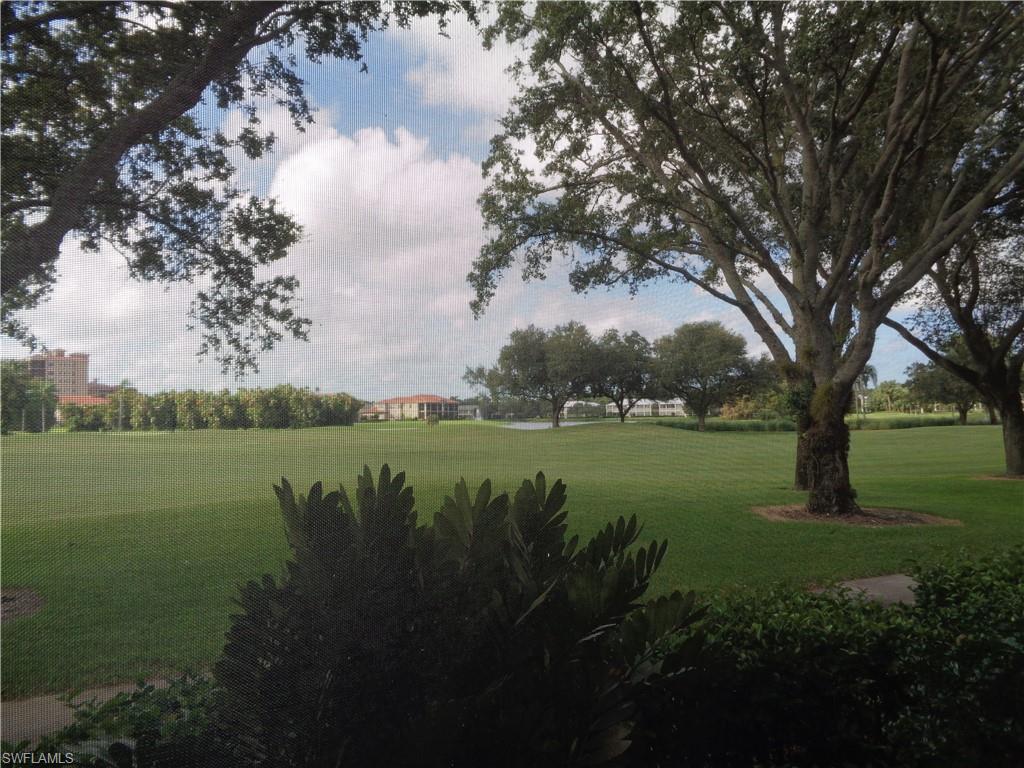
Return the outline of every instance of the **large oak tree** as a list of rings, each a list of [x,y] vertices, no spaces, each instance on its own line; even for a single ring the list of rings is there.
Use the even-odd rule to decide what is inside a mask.
[[[568,255],[576,290],[669,277],[688,282],[740,311],[758,334],[786,378],[799,412],[797,484],[809,488],[809,511],[824,516],[857,510],[848,470],[849,435],[844,418],[855,382],[871,355],[878,327],[891,309],[980,217],[1004,196],[1024,167],[1024,142],[1015,105],[1023,100],[1024,15],[1017,4],[733,3],[504,4],[490,33],[523,44],[528,52],[513,73],[521,87],[485,164],[488,186],[480,205],[492,233],[470,276],[482,312],[501,274],[520,260],[526,277],[540,275],[556,255]]]
[[[238,371],[255,366],[257,355],[288,333],[303,339],[308,322],[297,315],[292,304],[297,283],[293,277],[260,275],[266,266],[282,258],[301,235],[298,225],[269,201],[238,190],[229,154],[235,148],[255,159],[271,148],[273,137],[260,129],[254,98],[269,97],[288,109],[298,128],[313,119],[296,67],[299,54],[315,62],[328,57],[359,61],[366,35],[389,24],[404,25],[413,16],[445,13],[450,3],[308,2],[181,2],[141,0],[134,2],[6,2],[2,4],[2,248],[3,332],[30,341],[34,340],[16,312],[37,305],[53,286],[60,247],[71,234],[88,250],[107,243],[123,253],[134,278],[162,281],[192,281],[206,275],[210,287],[199,290],[191,314],[203,333],[203,349]],[[248,126],[237,136],[228,136],[203,120],[198,107],[205,102],[219,109],[239,108],[248,114]]]

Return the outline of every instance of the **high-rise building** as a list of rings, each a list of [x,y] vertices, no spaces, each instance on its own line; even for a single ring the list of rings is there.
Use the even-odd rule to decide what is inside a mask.
[[[42,378],[52,383],[57,396],[88,395],[88,353],[67,353],[62,349],[55,349],[32,355],[27,360],[28,373],[35,378]]]

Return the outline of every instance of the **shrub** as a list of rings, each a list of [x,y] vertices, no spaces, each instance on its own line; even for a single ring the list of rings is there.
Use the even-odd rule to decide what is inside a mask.
[[[704,623],[705,647],[697,667],[686,677],[670,709],[677,728],[654,727],[663,710],[645,714],[658,740],[654,750],[680,765],[731,765],[1016,766],[1024,749],[1024,549],[1019,548],[996,558],[976,562],[964,557],[952,564],[918,569],[917,605],[886,607],[845,594],[814,595],[781,588],[729,596],[711,607]]]
[[[215,689],[211,680],[192,674],[186,674],[161,689],[141,681],[133,692],[119,693],[106,702],[87,701],[73,706],[75,719],[71,725],[44,739],[35,748],[36,755],[43,756],[69,752],[74,756],[74,764],[99,767],[176,768],[223,765],[232,758],[230,745],[214,740],[209,720]],[[5,751],[16,752],[27,751],[27,744],[4,746]],[[74,697],[73,692],[63,698],[69,705]]]
[[[80,406],[72,404],[61,405],[62,423],[69,432],[100,431],[106,429],[106,406],[99,405],[89,406]]]
[[[848,425],[851,429],[868,430],[879,430],[902,429],[932,426],[951,426],[959,424],[958,420],[952,417],[946,418],[906,416],[908,417],[897,417],[870,419],[862,419],[852,418],[848,419]]]
[[[597,764],[617,757],[629,747],[638,690],[672,680],[694,649],[693,643],[668,656],[655,654],[655,642],[697,618],[692,598],[676,593],[643,605],[639,602],[666,550],[665,542],[631,549],[640,533],[635,517],[608,526],[582,547],[566,536],[565,487],[560,481],[548,488],[543,474],[523,483],[512,500],[507,494],[493,495],[488,481],[472,497],[464,480],[446,500],[431,526],[418,526],[412,489],[384,466],[375,485],[368,468],[358,480],[354,505],[344,490],[325,494],[318,482],[307,496],[295,495],[286,480],[277,489],[293,556],[280,583],[269,575],[244,586],[216,677],[225,694],[218,711],[221,730],[236,740],[243,758],[273,765],[444,766]]]
[[[721,410],[721,418],[728,420],[781,420],[780,407],[777,396],[763,396],[755,398],[748,395],[743,395],[724,404]]]
[[[705,426],[705,431],[712,432],[788,432],[795,431],[796,426],[794,421],[787,419],[747,420],[720,420],[708,419]],[[658,420],[653,423],[660,426],[694,431],[698,431],[698,424],[696,420]]]

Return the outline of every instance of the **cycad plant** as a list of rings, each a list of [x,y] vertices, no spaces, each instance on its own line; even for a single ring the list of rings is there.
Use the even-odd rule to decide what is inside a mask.
[[[634,547],[641,532],[635,516],[608,525],[583,546],[567,534],[564,484],[558,480],[549,489],[543,474],[523,483],[514,496],[493,494],[489,480],[472,497],[464,479],[445,500],[432,525],[419,525],[412,488],[385,465],[375,482],[368,467],[358,479],[354,502],[344,489],[325,494],[319,482],[305,495],[296,495],[287,481],[276,487],[293,556],[280,580],[267,576],[243,586],[216,678],[223,691],[215,716],[224,741],[233,744],[241,763],[278,766],[497,766],[592,765],[628,759],[638,702],[679,677],[697,645],[676,643],[673,653],[661,653],[665,640],[699,618],[691,595],[673,594],[645,604],[640,602],[666,550],[665,542]]]

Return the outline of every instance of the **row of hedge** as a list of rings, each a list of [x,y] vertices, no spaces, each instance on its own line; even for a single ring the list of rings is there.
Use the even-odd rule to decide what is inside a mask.
[[[585,544],[567,536],[565,487],[539,476],[514,493],[494,496],[487,481],[473,494],[461,481],[429,525],[419,525],[412,489],[385,467],[376,481],[366,468],[354,494],[324,492],[319,482],[305,495],[296,495],[286,481],[276,489],[293,555],[281,578],[267,575],[242,587],[222,658],[212,677],[185,676],[161,691],[147,685],[102,704],[79,705],[73,725],[38,746],[39,753],[73,752],[79,764],[98,766],[457,766],[975,766],[1010,768],[1024,753],[1024,547],[979,560],[962,555],[949,563],[917,569],[916,605],[887,608],[848,593],[813,594],[779,587],[698,601],[678,593],[643,602],[643,596],[665,553],[666,543],[637,546],[641,529],[635,517],[608,525]]]
[[[908,416],[883,418],[863,419],[848,416],[847,423],[850,429],[864,431],[905,429],[909,428],[960,425],[959,419],[955,418]],[[792,432],[796,430],[795,422],[791,419],[775,418],[759,420],[733,420],[721,418],[707,420],[705,427],[706,432]],[[659,426],[694,431],[698,431],[698,423],[695,419],[677,420],[668,420],[660,419],[653,422]],[[968,423],[969,426],[978,426],[988,422],[973,421]]]
[[[62,423],[70,431],[238,429],[257,428],[297,428],[354,424],[362,402],[347,394],[323,394],[289,385],[281,385],[271,388],[241,389],[237,391],[166,391],[149,395],[130,389],[119,390],[113,394],[106,405],[83,406],[68,404],[60,406]]]

